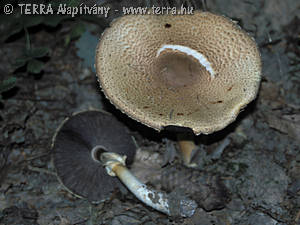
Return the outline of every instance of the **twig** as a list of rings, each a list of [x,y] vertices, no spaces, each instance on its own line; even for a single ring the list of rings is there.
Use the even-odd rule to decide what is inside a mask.
[[[28,169],[35,172],[44,173],[49,174],[55,176],[56,176],[56,173],[48,170],[48,169],[41,168],[30,166],[32,165],[28,165]]]

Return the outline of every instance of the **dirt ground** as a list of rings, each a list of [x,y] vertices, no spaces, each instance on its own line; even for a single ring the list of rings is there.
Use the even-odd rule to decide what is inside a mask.
[[[195,157],[198,167],[194,169],[184,167],[177,152],[178,147],[172,133],[164,132],[159,133],[134,121],[114,108],[103,95],[98,85],[93,66],[95,47],[104,29],[116,15],[111,15],[107,18],[97,18],[101,23],[90,20],[82,20],[86,30],[75,38],[67,39],[75,20],[67,20],[55,27],[48,27],[42,24],[33,27],[29,30],[31,46],[45,46],[50,49],[46,56],[40,59],[45,65],[40,73],[34,74],[22,67],[17,69],[13,66],[26,44],[26,35],[22,31],[1,42],[0,54],[1,58],[0,69],[2,81],[14,75],[18,80],[13,88],[2,93],[0,112],[0,212],[0,224],[7,225],[85,224],[126,225],[184,224],[219,225],[300,225],[300,45],[300,3],[296,0],[226,0],[206,1],[190,1],[199,8],[224,15],[238,21],[239,25],[255,38],[260,50],[263,63],[263,75],[258,98],[243,110],[236,121],[223,130],[210,135],[201,135],[195,139],[201,151]],[[197,201],[199,206],[192,218],[171,218],[144,205],[124,188],[114,191],[105,201],[94,203],[75,197],[67,191],[58,180],[51,159],[51,140],[58,126],[65,118],[75,112],[89,109],[102,109],[111,113],[128,127],[136,141],[138,149],[135,162],[131,168],[134,174],[152,187],[173,193],[182,190]],[[116,8],[121,7],[119,1],[111,1],[110,6]],[[0,29],[5,34],[7,26],[2,22]]]

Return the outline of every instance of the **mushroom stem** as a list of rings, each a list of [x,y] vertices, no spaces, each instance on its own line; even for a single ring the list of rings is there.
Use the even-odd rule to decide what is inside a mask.
[[[198,165],[195,163],[191,163],[192,158],[194,154],[197,149],[197,146],[196,146],[192,136],[188,134],[184,133],[178,133],[177,136],[177,138],[179,146],[180,151],[182,155],[183,161],[185,166],[192,168],[196,167]]]
[[[147,205],[157,210],[170,216],[176,216],[189,217],[193,215],[197,207],[196,201],[184,198],[176,198],[175,202],[173,196],[170,200],[170,197],[168,194],[150,188],[146,185],[141,182],[127,169],[125,164],[126,156],[122,156],[118,154],[110,152],[106,152],[101,154],[100,159],[106,168],[107,172],[110,176],[117,176],[123,183],[136,197]]]

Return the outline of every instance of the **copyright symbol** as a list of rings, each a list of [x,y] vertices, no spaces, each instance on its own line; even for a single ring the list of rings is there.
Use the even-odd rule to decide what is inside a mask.
[[[13,11],[13,5],[11,4],[6,4],[4,7],[4,13],[7,14],[7,15],[12,13]]]

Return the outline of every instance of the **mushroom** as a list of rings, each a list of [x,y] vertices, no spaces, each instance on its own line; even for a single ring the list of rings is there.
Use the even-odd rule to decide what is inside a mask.
[[[119,180],[111,176],[117,176],[122,182],[135,196],[146,204],[163,213],[173,216],[177,216],[188,217],[193,215],[197,207],[196,202],[183,196],[176,197],[168,194],[151,189],[137,179],[126,167],[126,159],[128,158],[127,163],[132,163],[135,151],[135,146],[131,137],[123,125],[108,113],[101,111],[83,111],[75,114],[63,121],[58,130],[54,136],[52,144],[53,152],[53,160],[60,182],[65,186],[67,190],[79,197],[84,197],[92,201],[104,200],[108,194],[114,190],[119,184]]]
[[[56,169],[57,175],[62,184],[71,192],[77,196],[86,198],[92,201],[98,201],[106,199],[109,193],[113,191],[120,183],[118,179],[111,178],[107,173],[104,167],[100,165],[97,159],[100,153],[105,151],[109,151],[127,156],[127,164],[132,164],[135,152],[135,145],[130,135],[123,125],[108,113],[94,110],[76,113],[62,122],[54,136],[52,143],[53,155],[53,162]]]
[[[97,47],[95,65],[99,82],[102,89],[107,98],[119,109],[130,117],[142,123],[159,131],[168,126],[190,128],[195,135],[204,134],[209,134],[222,129],[234,121],[241,110],[256,97],[261,79],[261,60],[257,45],[254,40],[233,21],[225,17],[207,12],[195,11],[193,15],[154,15],[150,13],[146,15],[127,15],[117,19],[105,30]],[[195,145],[188,141],[181,146],[187,146],[185,163],[189,164],[190,156]]]

